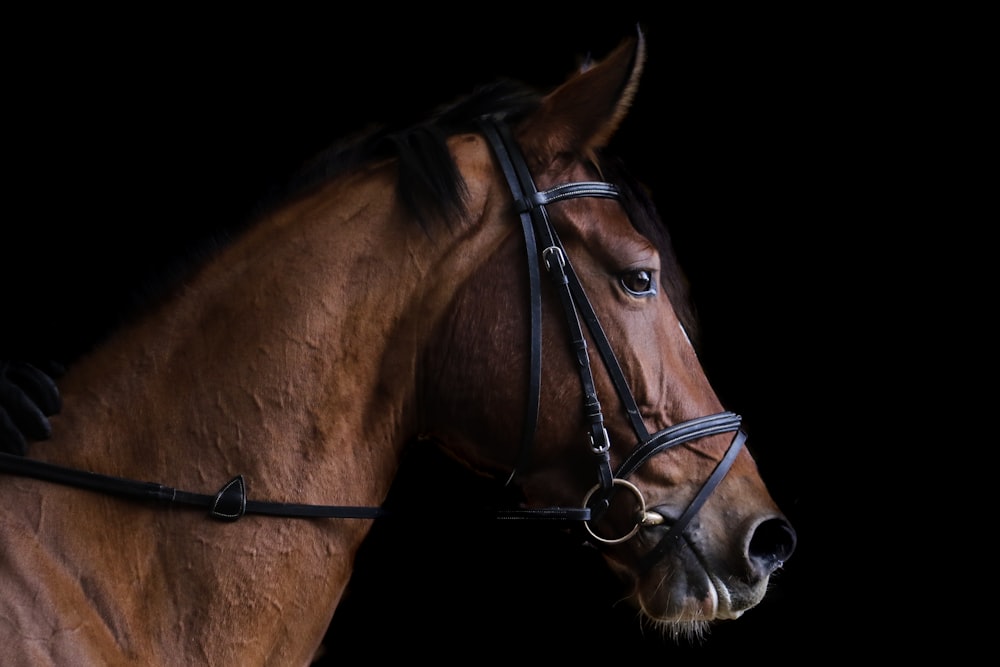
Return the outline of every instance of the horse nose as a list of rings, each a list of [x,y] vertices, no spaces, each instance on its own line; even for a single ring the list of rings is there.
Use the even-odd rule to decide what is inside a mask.
[[[762,576],[768,576],[783,565],[791,556],[796,548],[797,538],[796,532],[790,523],[784,518],[775,518],[764,521],[757,526],[749,544],[749,560],[753,568]]]

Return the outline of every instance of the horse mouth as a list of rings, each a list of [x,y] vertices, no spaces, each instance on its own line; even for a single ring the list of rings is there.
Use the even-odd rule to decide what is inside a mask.
[[[714,621],[740,618],[747,608],[735,602],[733,592],[722,577],[711,565],[703,550],[688,532],[683,531],[676,545],[665,553],[661,559],[650,566],[648,572],[637,579],[636,600],[644,616],[655,625],[661,627],[673,635],[700,636],[706,631],[702,626]],[[651,540],[654,545],[665,537],[672,528],[674,521],[661,507],[650,513],[662,516],[663,520],[649,528],[649,534],[657,536]]]
[[[736,608],[731,589],[726,585],[725,580],[721,577],[711,568],[702,552],[686,534],[683,539],[693,555],[705,579],[708,589],[708,598],[711,602],[712,612],[712,618],[719,620],[730,620],[739,618],[747,608]]]

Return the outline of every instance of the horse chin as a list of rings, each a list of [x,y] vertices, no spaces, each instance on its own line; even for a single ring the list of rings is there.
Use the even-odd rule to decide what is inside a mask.
[[[675,643],[702,644],[708,637],[711,627],[710,623],[706,621],[671,621],[654,619],[644,614],[644,619],[648,626],[665,638]]]

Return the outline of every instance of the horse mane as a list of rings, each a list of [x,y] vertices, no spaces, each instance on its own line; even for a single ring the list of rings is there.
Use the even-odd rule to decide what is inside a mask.
[[[313,190],[339,175],[372,162],[394,158],[398,161],[397,192],[408,212],[424,226],[435,220],[454,221],[464,214],[464,185],[448,150],[446,139],[455,134],[478,131],[478,120],[487,115],[500,114],[513,122],[538,107],[542,97],[537,91],[512,79],[500,79],[492,83],[478,87],[470,94],[433,110],[425,120],[403,128],[379,125],[373,126],[334,144],[318,154],[262,202],[258,215],[263,215]]]

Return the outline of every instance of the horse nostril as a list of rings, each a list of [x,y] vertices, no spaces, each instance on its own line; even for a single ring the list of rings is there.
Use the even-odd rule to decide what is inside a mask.
[[[749,560],[754,567],[761,570],[761,574],[766,576],[783,566],[793,553],[796,547],[797,537],[794,528],[784,518],[766,520],[757,527],[749,545]]]

